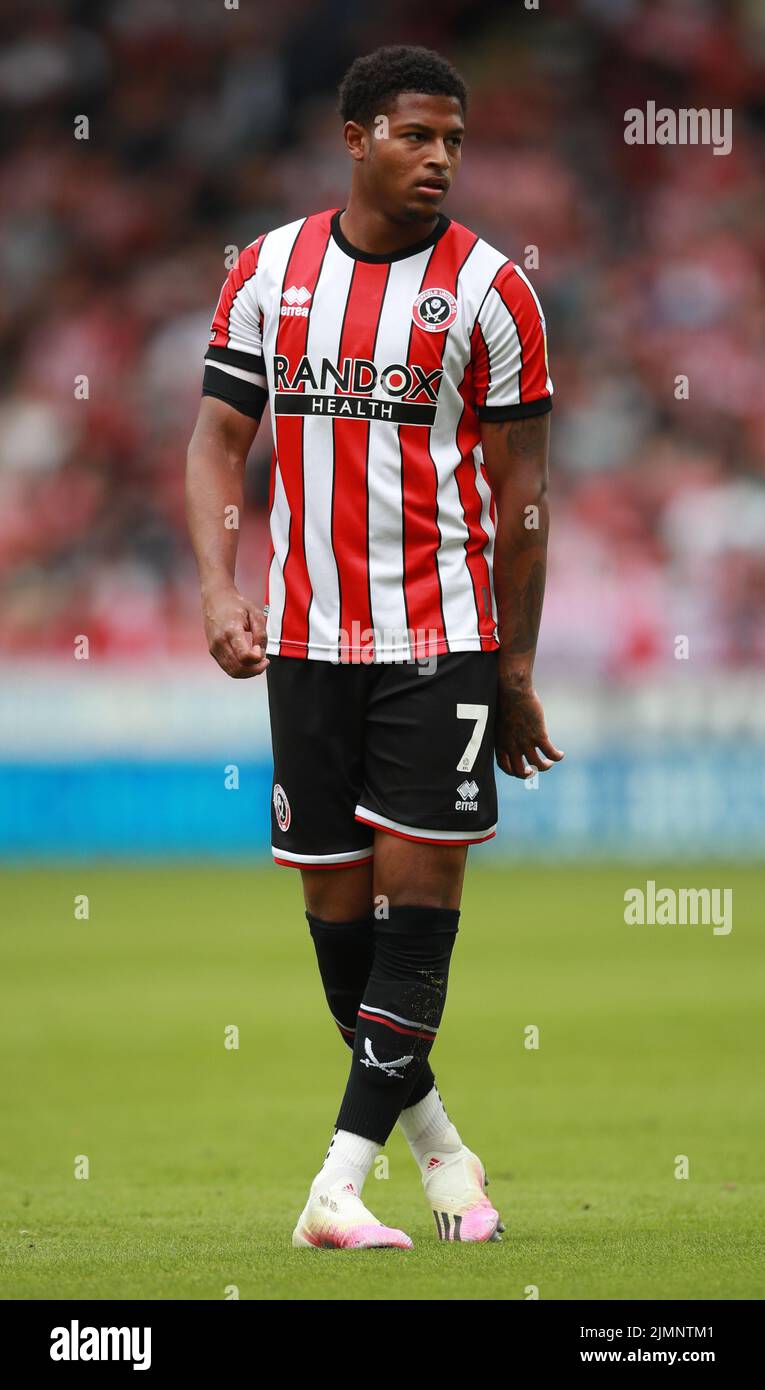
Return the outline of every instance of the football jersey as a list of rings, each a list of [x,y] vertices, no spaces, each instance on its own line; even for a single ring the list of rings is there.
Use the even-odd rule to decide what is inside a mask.
[[[492,570],[496,509],[482,457],[479,422],[525,418],[550,410],[553,388],[548,369],[545,322],[539,300],[521,268],[466,227],[440,213],[433,232],[417,243],[391,254],[370,254],[351,245],[339,226],[342,209],[329,209],[265,232],[244,249],[222,287],[207,348],[202,390],[258,420],[269,403],[274,444],[270,480],[270,548],[266,596],[268,654],[336,661],[405,660],[455,651],[494,650],[499,646]]]

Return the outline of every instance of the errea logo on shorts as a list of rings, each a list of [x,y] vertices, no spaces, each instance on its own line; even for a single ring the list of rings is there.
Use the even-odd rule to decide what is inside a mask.
[[[305,286],[297,287],[292,285],[283,292],[282,299],[286,302],[281,305],[281,316],[296,316],[307,317],[309,312],[307,305],[312,296]]]
[[[462,782],[457,789],[458,799],[455,803],[455,810],[477,811],[478,807],[476,799],[478,794],[479,788],[475,781],[466,781]]]

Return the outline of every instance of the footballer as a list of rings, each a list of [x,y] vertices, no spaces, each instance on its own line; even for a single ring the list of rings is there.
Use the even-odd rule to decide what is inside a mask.
[[[243,250],[221,289],[204,361],[201,406],[187,456],[187,514],[198,565],[207,647],[233,679],[266,674],[274,763],[271,813],[273,860],[300,872],[306,917],[330,1014],[350,1053],[349,1073],[323,1163],[311,1182],[291,1239],[295,1247],[412,1247],[411,1237],[367,1209],[362,1191],[373,1162],[398,1122],[410,1146],[441,1241],[499,1241],[503,1224],[487,1193],[486,1170],[446,1112],[429,1060],[444,1012],[468,849],[494,837],[498,818],[494,765],[519,780],[549,769],[564,756],[551,742],[532,677],[546,575],[548,434],[552,395],[542,308],[521,267],[442,210],[460,166],[467,107],[466,85],[445,58],[420,46],[391,46],[356,59],[341,82],[339,107],[352,176],[345,206],[314,212],[260,234]],[[269,569],[263,607],[241,594],[234,579],[238,531],[223,524],[232,504],[241,511],[246,458],[267,404],[272,426]]]

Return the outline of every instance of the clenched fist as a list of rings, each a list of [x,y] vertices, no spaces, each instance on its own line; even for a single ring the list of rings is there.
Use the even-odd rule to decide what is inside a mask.
[[[203,617],[209,651],[225,672],[234,679],[245,679],[263,673],[269,663],[265,655],[266,641],[266,619],[263,610],[244,598],[232,584],[203,591],[202,598]]]

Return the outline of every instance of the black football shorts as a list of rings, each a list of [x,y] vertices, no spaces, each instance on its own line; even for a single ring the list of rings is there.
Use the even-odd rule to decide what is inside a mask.
[[[266,672],[274,765],[271,814],[273,856],[277,864],[295,867],[345,867],[372,859],[375,828],[425,843],[468,844],[490,839],[496,834],[497,798],[494,770],[494,739],[498,652],[450,652],[426,662],[343,663],[272,655]]]

